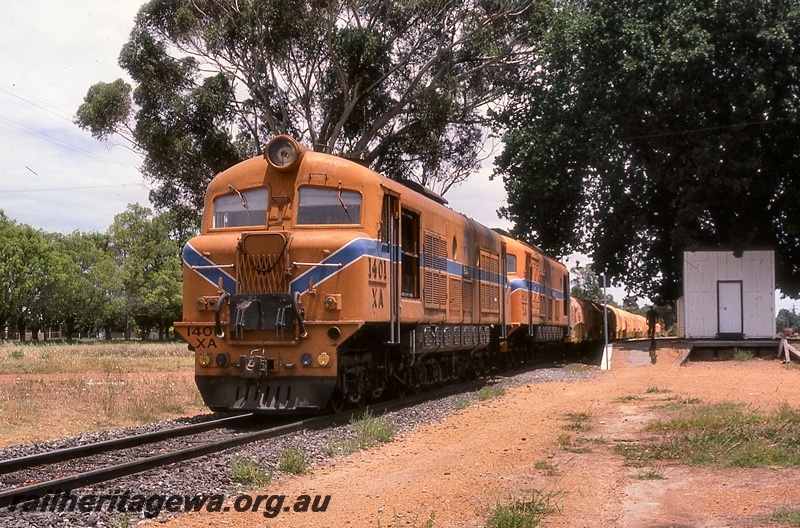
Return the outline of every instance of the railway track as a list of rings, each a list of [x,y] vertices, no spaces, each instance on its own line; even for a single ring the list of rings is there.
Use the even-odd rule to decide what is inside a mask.
[[[306,429],[314,429],[345,423],[360,409],[329,415],[319,416],[236,435],[232,437],[159,453],[119,463],[115,463],[53,479],[46,479],[30,484],[11,488],[0,492],[0,508],[21,503],[23,497],[42,497],[50,493],[72,491],[83,487],[108,481],[238,447],[251,443],[277,437]],[[124,450],[129,448],[187,436],[219,428],[223,428],[253,420],[253,415],[248,414],[146,434],[101,442],[12,459],[0,462],[0,474],[10,474],[34,469],[38,470],[49,465],[104,453]],[[486,379],[452,385],[401,399],[379,402],[368,407],[375,413],[381,413],[476,389],[486,383]]]

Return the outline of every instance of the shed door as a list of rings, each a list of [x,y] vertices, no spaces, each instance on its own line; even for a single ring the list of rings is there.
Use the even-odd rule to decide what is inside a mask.
[[[718,281],[718,316],[719,334],[743,334],[742,288],[742,281]]]

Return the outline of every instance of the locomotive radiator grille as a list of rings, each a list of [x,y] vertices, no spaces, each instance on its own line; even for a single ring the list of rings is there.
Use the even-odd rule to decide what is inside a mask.
[[[489,313],[499,313],[500,309],[500,287],[499,283],[500,273],[500,269],[499,256],[487,252],[482,250],[480,254],[481,275],[480,296],[481,311]]]
[[[286,278],[282,264],[283,258],[276,255],[249,255],[239,251],[237,257],[237,268],[238,272],[237,293],[275,293],[286,292],[288,288]]]
[[[449,287],[450,295],[449,310],[457,315],[462,309],[462,286],[460,278],[450,277],[449,280]]]
[[[236,260],[237,280],[237,293],[284,293],[288,291],[288,284],[285,269],[287,239],[280,233],[243,235],[238,247]]]
[[[431,231],[426,230],[424,240],[424,299],[426,308],[445,309],[447,305],[447,245],[444,237]]]

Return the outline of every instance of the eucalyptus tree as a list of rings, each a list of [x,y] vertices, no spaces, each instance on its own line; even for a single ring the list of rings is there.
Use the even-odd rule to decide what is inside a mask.
[[[0,209],[0,330],[7,326],[20,334],[20,339],[24,340],[27,330],[31,330],[35,337],[38,331],[49,319],[43,321],[42,314],[47,292],[59,278],[49,245],[44,233],[25,224],[20,224],[8,219]]]
[[[88,233],[76,231],[67,235],[49,234],[57,260],[63,261],[62,267],[64,276],[62,286],[51,299],[58,307],[58,314],[64,336],[70,339],[79,331],[85,336],[100,329],[108,329],[109,322],[114,320],[121,321],[118,314],[122,289],[121,283],[117,280],[117,270],[107,249],[104,235],[96,232]],[[109,329],[107,337],[111,338]]]
[[[149,209],[138,204],[131,204],[124,212],[116,215],[107,233],[109,241],[108,251],[115,261],[123,293],[123,310],[125,315],[126,337],[130,337],[128,324],[132,319],[140,329],[144,340],[153,328],[158,328],[160,335],[165,336],[165,330],[179,317],[182,306],[182,268],[179,245],[169,237],[169,225]]]
[[[776,249],[776,282],[785,294],[800,295],[800,184],[800,155],[797,147],[800,130],[800,0],[666,0],[658,3],[629,0],[566,0],[553,5],[536,53],[510,86],[510,105],[499,117],[506,147],[497,161],[497,173],[503,177],[508,194],[507,217],[515,222],[516,232],[559,256],[577,250],[590,255],[598,272],[606,272],[654,300],[671,300],[679,296],[683,249],[722,247],[738,251],[757,246]]]
[[[527,46],[528,20],[536,5],[530,0],[358,0],[354,1],[264,0],[152,0],[140,9],[130,39],[121,52],[119,62],[134,81],[134,87],[122,80],[91,86],[77,114],[77,122],[100,139],[123,133],[145,156],[143,171],[158,185],[150,197],[158,209],[180,207],[186,212],[201,210],[204,187],[216,172],[242,159],[259,153],[269,136],[286,133],[296,137],[314,149],[353,158],[390,177],[413,179],[441,193],[462,181],[477,167],[481,157],[487,109],[501,96],[498,81],[513,72]]]

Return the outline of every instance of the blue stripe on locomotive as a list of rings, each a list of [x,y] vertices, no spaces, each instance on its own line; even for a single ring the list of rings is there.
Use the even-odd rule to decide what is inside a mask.
[[[381,241],[367,238],[356,238],[321,262],[325,266],[313,266],[290,283],[290,293],[305,293],[308,289],[308,280],[313,279],[313,284],[318,284],[336,274],[363,257],[370,256],[389,261],[389,252],[383,250]],[[231,293],[236,292],[236,282],[233,277],[221,269],[213,267],[215,263],[205,257],[187,242],[183,249],[183,260],[212,285],[217,286],[220,278],[222,278],[223,289]],[[548,295],[560,300],[564,299],[563,291],[547,288],[535,282],[524,279],[515,279],[508,282],[498,274],[480,270],[480,280],[494,284],[509,285],[512,293],[519,289],[529,289],[534,293],[540,294],[545,290]],[[446,274],[461,278],[465,268],[463,264],[447,259],[446,266]],[[420,253],[420,261],[425,263],[425,255]],[[443,263],[435,262],[439,265],[431,269],[441,269]]]
[[[198,251],[188,243],[183,247],[183,259],[186,264],[210,283],[216,287],[219,283],[219,279],[222,278],[222,289],[230,293],[236,293],[236,279],[221,269],[212,267],[218,265],[206,258]],[[197,267],[207,267],[209,268],[197,269]]]

